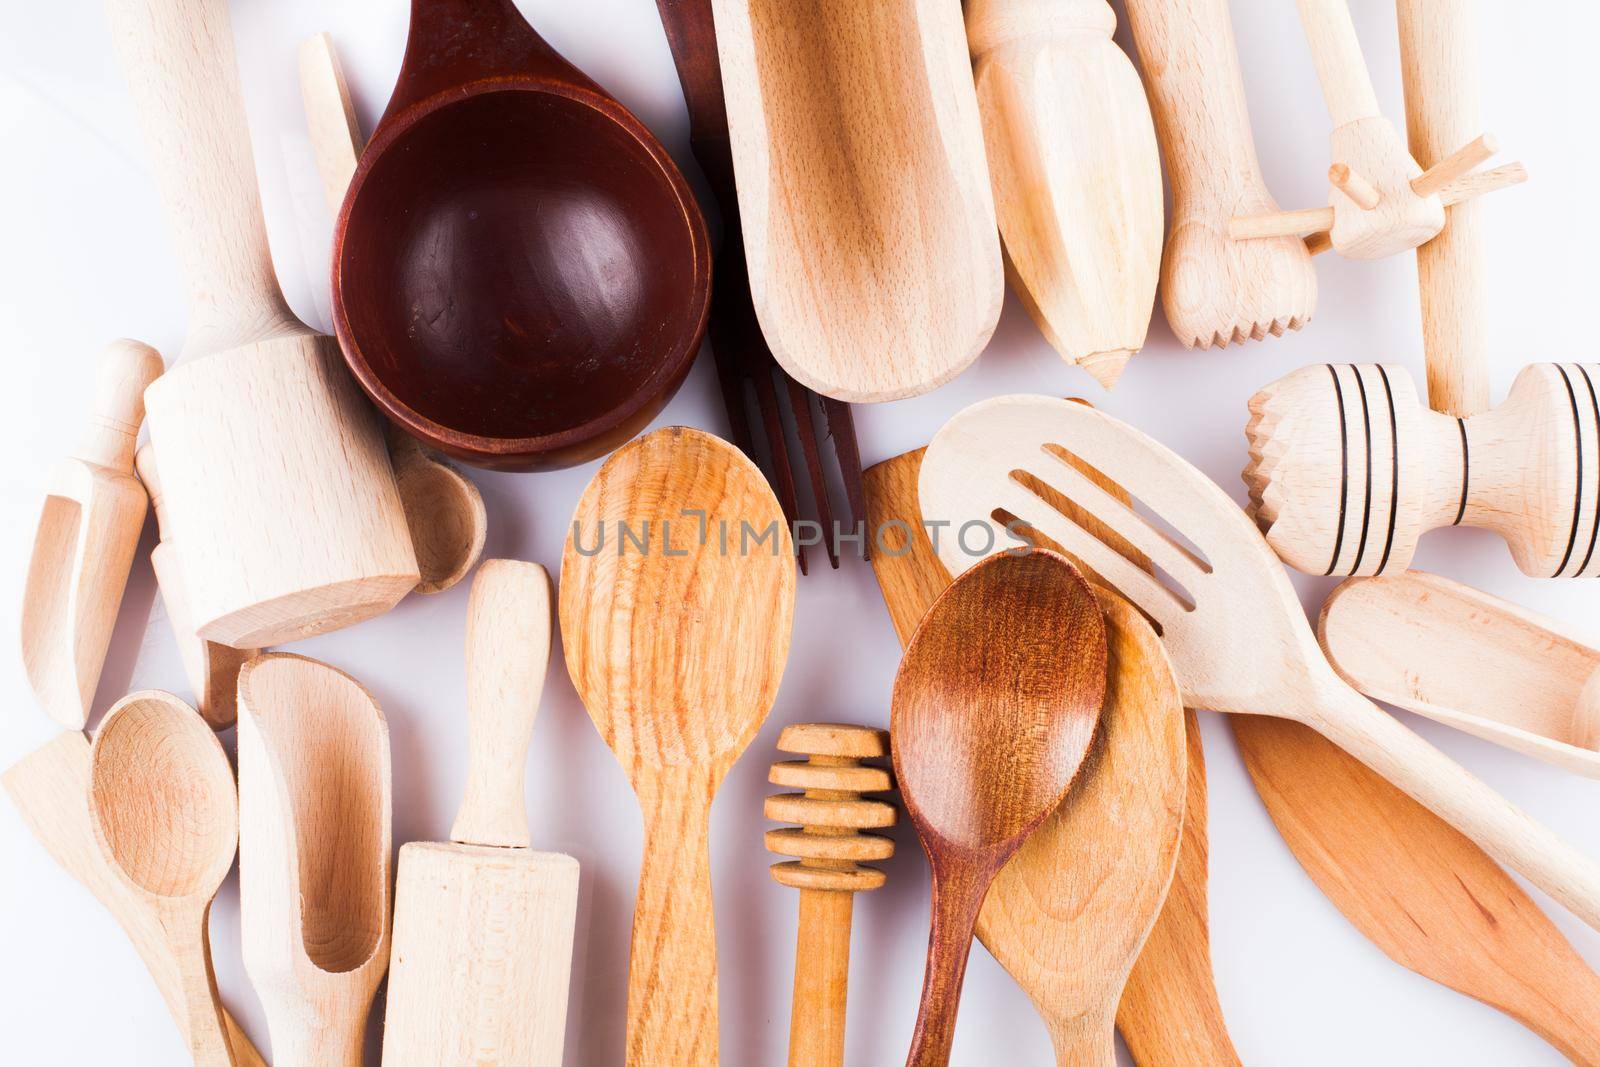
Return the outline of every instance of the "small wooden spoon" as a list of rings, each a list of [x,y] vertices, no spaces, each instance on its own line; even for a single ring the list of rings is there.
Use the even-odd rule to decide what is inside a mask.
[[[929,857],[933,880],[929,950],[920,1008],[907,1064],[917,1066],[948,1063],[964,973],[976,922],[992,880],[1028,838],[1062,802],[1094,735],[1106,690],[1107,642],[1099,604],[1086,582],[1061,555],[1034,550],[1023,555],[993,555],[956,580],[929,609],[908,646],[894,685],[890,729],[893,764],[905,807]]]
[[[280,1067],[360,1067],[365,1023],[374,993],[389,964],[391,884],[391,776],[388,731],[381,709],[362,686],[343,672],[301,656],[270,652],[247,664],[239,675],[240,901],[244,964],[267,1013],[274,1063]]]
[[[190,707],[172,695],[154,690],[132,693],[110,710],[92,744],[89,805],[95,836],[110,864],[155,916],[177,968],[190,1049],[197,1064],[208,1067],[235,1063],[223,1020],[210,958],[207,922],[211,901],[232,865],[238,842],[238,806],[233,774],[226,755],[210,726]]]
[[[732,445],[692,428],[669,427],[632,442],[609,458],[582,494],[563,556],[558,609],[568,672],[594,723],[630,777],[643,812],[645,845],[633,925],[629,981],[626,1063],[640,1067],[716,1064],[718,1053],[717,973],[707,832],[712,797],[727,771],[758,731],[774,701],[788,652],[796,577],[793,550],[781,508],[757,467]]]

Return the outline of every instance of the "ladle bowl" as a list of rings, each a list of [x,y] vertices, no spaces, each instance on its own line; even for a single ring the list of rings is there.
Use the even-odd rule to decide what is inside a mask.
[[[582,463],[613,449],[643,428],[680,385],[701,343],[709,307],[711,256],[703,219],[688,186],[664,149],[632,113],[548,46],[506,0],[414,0],[409,41],[397,87],[352,180],[337,222],[332,280],[335,328],[348,363],[361,386],[390,418],[417,438],[464,462],[501,469],[545,469]]]

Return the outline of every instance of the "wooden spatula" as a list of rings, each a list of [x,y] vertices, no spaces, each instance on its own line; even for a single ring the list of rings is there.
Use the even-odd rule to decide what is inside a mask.
[[[1139,606],[1160,628],[1191,706],[1292,718],[1312,726],[1460,829],[1594,926],[1600,926],[1600,867],[1347,686],[1324,660],[1281,566],[1248,518],[1222,490],[1183,459],[1136,430],[1090,408],[1049,397],[998,397],[970,407],[946,424],[930,444],[920,476],[919,497],[926,518],[987,526],[995,549],[1015,543],[996,514],[1016,516],[1077,555]],[[1085,509],[1150,559],[1167,580],[1153,577],[1048,504],[1030,485],[1047,485]],[[1064,455],[1098,470],[1178,532],[1175,538],[1096,487]],[[987,538],[945,538],[939,547],[947,568],[964,569],[975,561],[961,547]]]
[[[1225,1067],[1238,1064],[1216,993],[1210,954],[1204,757],[1194,712],[1185,712],[1188,762],[1185,811],[1177,869],[1160,914],[1133,968],[1117,1011],[1117,1026],[1141,1067]],[[904,645],[929,605],[951,580],[921,525],[916,484],[924,450],[918,449],[875,465],[865,473],[870,529],[884,532],[887,544],[874,554],[873,564],[895,631]]]
[[[718,1055],[717,965],[707,836],[711,801],[730,767],[758,732],[776,696],[788,651],[796,577],[792,543],[779,505],[758,468],[732,445],[695,429],[668,426],[615,451],[595,475],[578,504],[562,560],[559,612],[567,668],[581,700],[634,786],[644,817],[645,845],[634,917],[629,977],[626,1062],[634,1067],[716,1064]]]

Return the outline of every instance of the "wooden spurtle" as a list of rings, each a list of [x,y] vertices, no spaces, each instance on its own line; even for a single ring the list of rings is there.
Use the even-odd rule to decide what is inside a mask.
[[[918,1067],[948,1063],[968,954],[979,912],[998,873],[1063,801],[1095,734],[1106,690],[1107,640],[1098,601],[1078,571],[1055,552],[1035,551],[995,556],[972,568],[936,598],[910,640],[895,680],[890,727],[893,765],[904,805],[928,857],[933,877],[927,968],[907,1065]]]
[[[140,894],[115,871],[96,840],[89,813],[91,747],[87,736],[77,731],[65,731],[0,774],[0,782],[35,838],[65,871],[94,895],[123,929],[148,970],[181,1033],[188,1038],[188,1018],[176,959],[170,950],[157,915]],[[227,1010],[221,1008],[222,1020],[239,1067],[264,1067],[262,1057]]]
[[[549,577],[539,564],[502,559],[485,561],[472,582],[467,618],[468,764],[466,791],[447,843],[411,842],[400,849],[383,1052],[384,1067],[435,1067],[440,1064],[490,1062],[538,1067],[560,1067],[563,1049],[579,875],[578,861],[567,855],[531,850],[524,796],[524,766],[549,658],[552,622]]]
[[[151,913],[173,961],[190,1050],[198,1067],[222,1067],[236,1062],[224,1025],[209,950],[208,920],[211,901],[233,863],[239,837],[239,814],[233,773],[225,753],[211,728],[193,709],[168,693],[144,691],[125,696],[107,715],[92,743],[88,804],[93,833],[110,868]]]
[[[23,661],[28,680],[41,707],[63,726],[80,730],[87,721],[146,512],[146,495],[134,473],[134,446],[144,414],[143,390],[163,372],[158,352],[135,341],[121,340],[110,345],[102,357],[87,437],[74,456],[62,462],[51,474],[28,568],[21,623]]]
[[[782,511],[760,471],[735,447],[695,429],[670,426],[630,443],[611,456],[591,481],[578,504],[562,558],[559,611],[567,669],[592,719],[632,782],[643,813],[645,844],[634,916],[629,976],[626,1062],[633,1067],[716,1064],[718,1055],[717,965],[707,835],[711,800],[730,767],[757,733],[776,696],[788,651],[796,580],[792,545]]]
[[[712,0],[751,290],[763,332],[776,359],[796,380],[820,394],[849,402],[886,401],[924,393],[952,378],[977,358],[997,324],[1004,286],[996,219],[960,6],[919,0],[834,0],[802,5],[789,0]]]
[[[1117,1015],[1117,1027],[1141,1067],[1231,1067],[1239,1062],[1230,1040],[1216,991],[1210,954],[1204,757],[1195,713],[1185,712],[1188,765],[1185,812],[1176,872],[1164,905],[1129,978]],[[870,529],[885,531],[886,544],[874,554],[873,565],[893,625],[902,644],[907,642],[926,609],[951,580],[922,527],[916,485],[923,452],[918,449],[874,465],[865,474]]]
[[[239,675],[240,910],[244,964],[267,1015],[274,1064],[280,1067],[359,1067],[368,1008],[389,961],[390,914],[391,780],[388,730],[381,710],[364,688],[344,673],[305,657],[271,652],[248,663]]]

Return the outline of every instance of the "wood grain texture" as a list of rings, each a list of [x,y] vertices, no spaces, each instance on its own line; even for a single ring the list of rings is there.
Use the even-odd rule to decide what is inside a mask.
[[[1412,570],[1389,577],[1350,580],[1337,587],[1324,603],[1318,621],[1318,639],[1331,664],[1350,685],[1370,697],[1403,708],[1579,774],[1600,778],[1600,734],[1579,708],[1585,683],[1600,666],[1600,650],[1580,630],[1448,579]]]
[[[976,0],[966,5],[966,22],[998,219],[1014,287],[1047,340],[1067,362],[1081,366],[1109,389],[1145,340],[1159,276],[1164,213],[1159,150],[1143,87],[1128,57],[1111,39],[1116,17],[1104,0]]]
[[[1141,1067],[1208,1065],[1231,1067],[1238,1064],[1217,997],[1210,954],[1204,753],[1195,714],[1186,710],[1187,791],[1181,843],[1175,873],[1162,910],[1134,966],[1117,1011],[1117,1026]],[[950,579],[920,523],[917,484],[923,448],[878,463],[866,472],[869,524],[873,530],[895,529],[873,558],[874,570],[898,638],[905,644],[928,607]],[[1096,520],[1079,512],[1083,522],[1093,527]]]
[[[999,318],[1004,286],[994,206],[960,8],[940,0],[892,0],[862,5],[851,0],[713,0],[751,292],[765,338],[779,364],[801,384],[825,396],[856,403],[892,400],[927,392],[964,370],[984,348]]]
[[[1448,821],[1592,925],[1600,925],[1600,867],[1341,681],[1323,657],[1292,588],[1269,547],[1230,497],[1186,461],[1135,429],[1081,405],[1044,397],[999,397],[971,406],[944,426],[930,445],[920,473],[919,496],[925,518],[987,526],[995,550],[1010,543],[997,511],[1017,516],[1080,557],[1130,599],[1160,628],[1190,706],[1287,718],[1308,724]],[[1172,583],[1159,581],[1048,505],[1011,472],[1020,471],[1076,502],[1138,548]],[[1165,535],[1087,480],[1063,454],[1100,471],[1187,538],[1194,548]],[[953,538],[940,546],[941,559],[952,569],[969,567],[973,560]],[[1254,666],[1248,673],[1236,669],[1246,660]]]
[[[330,36],[324,31],[304,40],[299,47],[299,72],[301,93],[314,158],[329,206],[336,211],[343,200],[365,145],[365,140],[355,113],[342,67]]]
[[[366,1020],[374,994],[389,964],[390,933],[391,775],[388,730],[382,711],[365,688],[343,672],[300,656],[270,652],[245,665],[239,676],[240,909],[244,963],[268,1019],[274,1063],[283,1067],[353,1067],[360,1064]]]
[[[1283,562],[1312,574],[1371,575],[1405,570],[1423,532],[1458,523],[1491,529],[1505,539],[1520,570],[1532,577],[1589,577],[1600,575],[1600,364],[1538,363],[1523,367],[1503,404],[1463,421],[1425,408],[1407,371],[1395,365],[1312,365],[1264,386],[1250,401],[1251,418],[1246,431],[1251,459],[1244,472],[1254,518]]]
[[[1277,205],[1266,188],[1254,147],[1227,0],[1128,0],[1127,17],[1140,54],[1173,200],[1162,267],[1161,286],[1163,307],[1172,332],[1185,347],[1223,346],[1299,328],[1311,319],[1316,303],[1316,275],[1305,243],[1290,237],[1240,243],[1229,238],[1228,222],[1236,216],[1277,212]]]
[[[1078,571],[1059,554],[1037,550],[992,557],[953,582],[932,604],[908,644],[894,683],[890,728],[893,765],[905,807],[929,860],[933,883],[927,968],[907,1066],[948,1063],[966,964],[979,912],[997,874],[1063,801],[1095,736],[1106,691],[1107,639],[1098,601]]]
[[[716,950],[706,832],[711,800],[726,772],[759,730],[775,698],[788,652],[795,588],[794,550],[779,506],[758,469],[740,451],[707,433],[671,426],[629,443],[606,461],[580,498],[563,555],[558,610],[568,672],[594,723],[634,786],[644,818],[645,847],[635,908],[629,975],[627,1062],[634,1066],[717,1062]]]
[[[208,919],[211,900],[232,866],[239,838],[239,816],[234,780],[227,756],[207,723],[188,704],[160,691],[140,691],[126,696],[109,711],[91,745],[88,804],[95,839],[112,872],[149,911],[173,960],[178,999],[182,1006],[190,1051],[198,1067],[227,1067],[236,1061],[224,1024],[209,949]]]
[[[84,443],[50,473],[29,561],[23,598],[21,627],[23,667],[36,700],[47,714],[67,728],[82,729],[89,715],[146,512],[145,494],[134,474],[134,447],[144,415],[143,390],[162,373],[162,357],[153,349],[136,341],[119,340],[108,346],[100,361]]]
[[[65,731],[0,774],[0,782],[32,834],[61,868],[90,892],[121,926],[144,964],[184,1038],[188,1041],[188,1018],[176,959],[169,947],[157,915],[115,870],[96,840],[90,819],[91,747],[88,738],[78,731]],[[226,1008],[219,1009],[236,1062],[242,1067],[263,1067],[264,1060]]]

